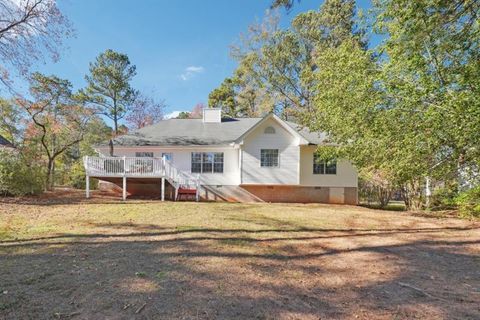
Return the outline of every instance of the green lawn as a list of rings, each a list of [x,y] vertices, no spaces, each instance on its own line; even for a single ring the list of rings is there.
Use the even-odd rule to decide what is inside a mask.
[[[85,200],[80,192],[38,199],[3,200],[0,207],[0,319],[49,318],[93,319],[98,318],[137,319],[312,319],[325,318],[396,319],[429,318],[480,318],[480,290],[480,234],[477,223],[462,220],[428,218],[411,215],[407,212],[390,212],[350,206],[287,204],[249,204],[170,202],[131,200],[124,203],[115,198],[95,195],[93,199]]]
[[[77,198],[72,202],[63,203],[61,199],[55,199],[38,203],[34,200],[0,204],[2,219],[0,223],[0,239],[5,240],[68,234],[110,233],[113,229],[119,232],[134,230],[153,230],[157,228],[178,230],[229,229],[245,229],[252,230],[269,229],[273,231],[284,230],[297,230],[317,228],[336,229],[354,228],[356,219],[361,218],[362,226],[371,229],[388,227],[391,222],[388,215],[383,217],[382,212],[357,207],[299,204],[239,204],[223,203],[165,202],[142,200],[130,200],[123,202],[114,197],[95,199],[91,201]]]

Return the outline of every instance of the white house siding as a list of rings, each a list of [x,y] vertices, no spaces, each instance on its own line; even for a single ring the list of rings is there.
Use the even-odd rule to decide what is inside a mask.
[[[242,184],[275,184],[298,185],[299,181],[299,167],[300,153],[297,139],[274,120],[270,119],[256,128],[256,129],[246,136],[242,149]],[[279,149],[279,167],[261,167],[260,162],[260,157],[261,149]],[[265,134],[264,129],[269,126],[273,127],[276,131],[275,134]]]
[[[134,157],[136,152],[153,152],[155,157],[161,158],[162,153],[172,153],[172,162],[180,170],[190,173],[191,171],[191,152],[224,152],[224,172],[222,173],[199,174],[203,184],[208,185],[238,185],[240,182],[239,157],[238,158],[239,150],[232,147],[201,148],[187,147],[180,148],[162,147],[131,147],[127,148],[121,147],[115,147],[114,152],[115,156],[123,156]],[[107,156],[109,148],[101,148],[98,151]]]
[[[300,185],[305,186],[339,187],[357,187],[358,179],[357,172],[353,165],[348,160],[337,160],[337,174],[333,175],[327,174],[313,174],[313,155],[317,147],[315,146],[300,146]]]

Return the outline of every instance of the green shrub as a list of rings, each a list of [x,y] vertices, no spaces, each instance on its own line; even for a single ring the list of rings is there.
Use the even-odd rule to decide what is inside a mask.
[[[461,216],[466,217],[480,217],[480,186],[471,189],[460,193],[455,199]]]
[[[74,188],[79,189],[85,189],[86,187],[86,175],[84,167],[82,161],[78,161],[71,166],[70,171],[68,175],[69,178],[68,185]],[[97,189],[98,185],[98,180],[96,179],[90,179],[90,189]]]
[[[364,202],[368,205],[378,205],[379,208],[386,208],[394,193],[394,190],[391,184],[388,180],[377,173],[370,173],[368,174],[363,174],[359,179],[359,193],[360,201]]]
[[[43,167],[24,159],[18,151],[0,150],[0,194],[5,196],[6,195],[18,196],[39,194],[44,190],[45,182],[45,173]]]
[[[457,207],[456,198],[458,195],[458,188],[456,184],[451,184],[453,185],[449,185],[439,188],[435,189],[432,194],[431,201],[431,208],[435,210],[444,210],[453,209]]]

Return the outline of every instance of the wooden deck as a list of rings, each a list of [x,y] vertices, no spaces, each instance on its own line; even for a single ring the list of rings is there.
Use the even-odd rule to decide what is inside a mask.
[[[169,161],[163,158],[143,157],[97,157],[87,156],[83,158],[86,175],[86,193],[87,199],[90,195],[89,181],[90,177],[107,180],[113,178],[121,178],[123,182],[123,191],[122,196],[125,201],[126,197],[127,178],[161,178],[162,200],[164,200],[165,179],[176,189],[176,199],[180,190],[196,190],[196,200],[199,201],[199,195],[200,181],[199,176],[194,176],[177,168]]]

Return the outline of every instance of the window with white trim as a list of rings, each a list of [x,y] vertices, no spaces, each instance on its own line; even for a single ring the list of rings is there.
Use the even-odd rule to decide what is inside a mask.
[[[261,149],[261,155],[260,153],[261,159],[261,167],[278,167],[279,165],[279,156],[278,149]]]
[[[191,157],[191,172],[194,173],[201,173],[202,171],[202,153],[196,152],[192,152]]]
[[[135,161],[135,165],[137,166],[144,167],[144,170],[151,171],[153,170],[153,159],[136,159]],[[136,152],[135,155],[135,157],[140,158],[152,158],[154,157],[154,153],[152,152]]]
[[[223,173],[224,167],[224,154],[221,152],[191,152],[191,173]]]
[[[135,155],[135,157],[154,157],[154,153],[152,152],[136,152]]]
[[[321,158],[318,154],[314,154],[313,159],[313,174],[336,174],[337,172],[337,164],[335,159],[331,159],[327,160]]]

